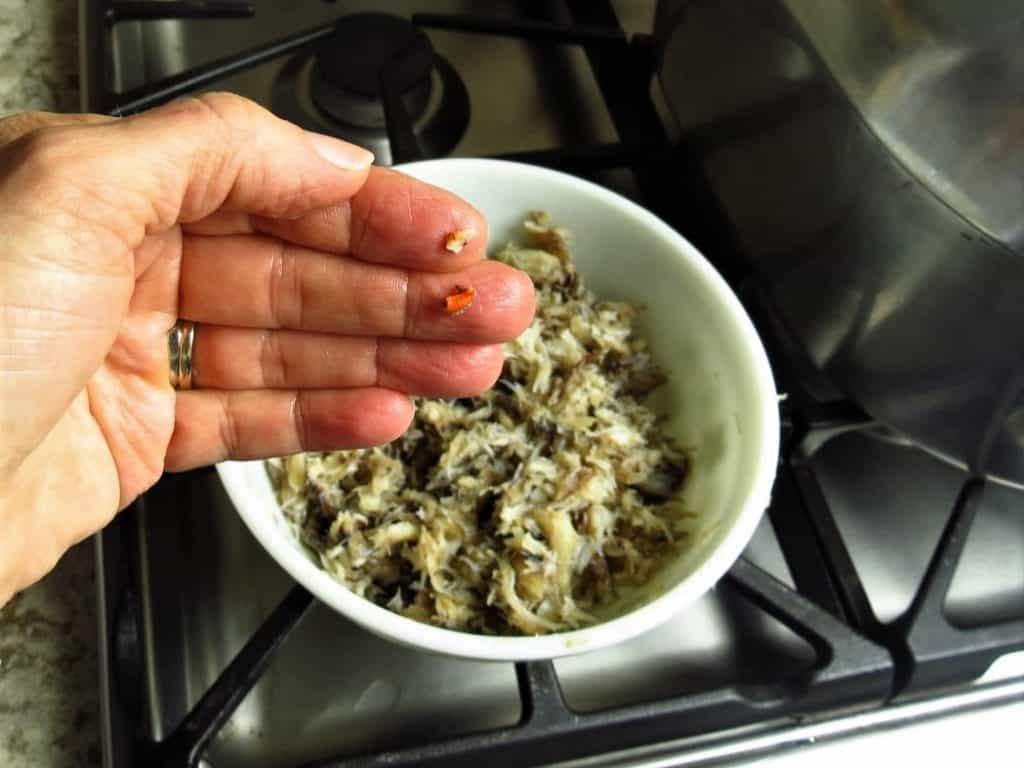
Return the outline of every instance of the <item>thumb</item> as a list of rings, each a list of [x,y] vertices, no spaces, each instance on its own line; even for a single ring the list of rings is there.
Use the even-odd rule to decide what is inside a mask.
[[[307,132],[235,94],[217,93],[184,99],[132,117],[114,120],[90,120],[33,131],[0,150],[0,173],[11,171],[3,185],[40,193],[20,195],[20,206],[72,214],[76,225],[115,235],[128,249],[136,246],[146,234],[162,231],[180,222],[196,221],[218,210],[250,213],[273,218],[296,218],[310,211],[344,202],[364,184],[373,155],[365,150],[332,137]]]

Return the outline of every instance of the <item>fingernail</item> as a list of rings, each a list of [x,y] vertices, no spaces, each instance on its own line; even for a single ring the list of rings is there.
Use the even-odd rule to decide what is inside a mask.
[[[362,170],[368,167],[374,160],[374,154],[363,148],[330,136],[311,132],[307,132],[312,146],[317,153],[328,162],[344,170]]]

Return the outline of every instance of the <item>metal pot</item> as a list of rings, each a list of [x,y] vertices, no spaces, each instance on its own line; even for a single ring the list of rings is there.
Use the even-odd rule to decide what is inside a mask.
[[[657,13],[661,81],[669,106],[680,123],[683,141],[719,205],[739,247],[792,334],[831,381],[878,420],[973,471],[1018,484],[1024,483],[1024,45],[1024,5],[1016,0],[994,0],[980,5],[962,0],[675,0],[662,0]]]

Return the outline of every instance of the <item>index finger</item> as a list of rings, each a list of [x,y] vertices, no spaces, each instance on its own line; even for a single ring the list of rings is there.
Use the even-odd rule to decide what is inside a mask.
[[[348,201],[292,219],[242,215],[219,215],[188,225],[187,231],[194,234],[215,235],[261,233],[319,251],[348,255],[363,261],[427,272],[454,272],[462,270],[485,257],[488,231],[485,217],[467,202],[450,192],[397,171],[374,167],[360,190]]]

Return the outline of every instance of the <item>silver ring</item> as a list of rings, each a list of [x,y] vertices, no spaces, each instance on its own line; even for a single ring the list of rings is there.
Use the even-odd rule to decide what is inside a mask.
[[[191,321],[179,320],[168,333],[169,367],[170,385],[176,390],[192,390],[193,372],[193,350],[196,324]]]

